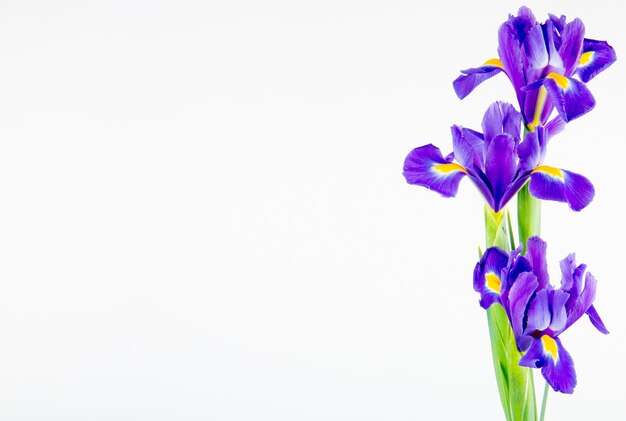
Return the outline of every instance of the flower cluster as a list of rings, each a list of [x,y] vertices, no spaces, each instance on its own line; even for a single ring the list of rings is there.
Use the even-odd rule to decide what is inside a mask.
[[[498,58],[488,60],[480,67],[463,70],[461,75],[452,83],[457,94],[462,99],[475,89],[482,82],[501,72],[505,73],[512,83],[527,127],[531,130],[538,126],[546,124],[555,107],[558,112],[558,116],[551,126],[560,126],[562,121],[567,122],[583,115],[594,107],[595,100],[585,84],[617,59],[614,50],[607,42],[584,38],[585,28],[580,18],[567,23],[565,16],[557,17],[552,15],[543,23],[538,23],[529,8],[521,7],[517,16],[512,16],[499,28],[499,39]]]
[[[444,158],[439,149],[431,144],[413,149],[406,158],[403,173],[408,183],[425,187],[435,191],[446,197],[456,196],[461,178],[468,176],[484,198],[487,204],[496,212],[504,208],[510,199],[528,182],[531,194],[540,199],[553,200],[568,203],[573,210],[578,211],[587,206],[594,198],[594,189],[590,181],[579,174],[543,164],[548,141],[551,136],[549,129],[542,127],[527,133],[523,141],[520,141],[520,127],[522,116],[512,105],[497,101],[489,107],[483,118],[482,127],[483,133],[452,125],[453,152]]]
[[[576,376],[572,358],[562,345],[558,336],[584,315],[588,315],[591,323],[601,332],[607,335],[608,331],[592,304],[595,298],[597,281],[589,272],[585,273],[586,265],[576,265],[574,253],[568,256],[560,262],[562,277],[560,288],[556,289],[549,282],[546,259],[546,243],[537,236],[532,236],[527,243],[527,252],[525,256],[521,256],[521,247],[509,253],[497,247],[488,248],[474,269],[474,289],[481,294],[480,305],[486,309],[497,303],[503,306],[509,319],[519,351],[525,353],[518,363],[522,366],[540,368],[544,377],[554,390],[566,393],[572,393],[576,384]]]
[[[512,84],[519,107],[498,101],[490,105],[484,115],[480,132],[457,125],[451,126],[453,152],[444,156],[438,147],[429,144],[413,149],[404,160],[403,175],[409,184],[425,187],[445,197],[454,197],[463,178],[467,176],[480,193],[493,218],[486,218],[487,248],[474,270],[474,287],[481,295],[480,304],[487,312],[498,386],[507,420],[536,420],[531,370],[522,367],[540,368],[547,383],[557,392],[572,393],[577,382],[573,361],[558,337],[585,314],[601,333],[609,333],[593,305],[597,282],[584,265],[576,265],[573,253],[561,262],[562,280],[558,289],[549,282],[546,260],[546,243],[539,237],[540,199],[567,203],[572,210],[581,211],[594,199],[594,187],[588,179],[577,173],[544,164],[549,142],[566,128],[569,122],[594,109],[595,100],[586,84],[616,61],[615,50],[606,42],[585,37],[585,27],[580,19],[569,20],[550,14],[546,22],[538,22],[528,7],[521,7],[516,16],[510,15],[498,30],[498,57],[488,60],[478,67],[463,70],[452,86],[461,100],[484,81],[503,72]],[[518,223],[521,247],[509,252],[514,246],[513,233],[508,237],[501,221],[509,202],[518,195]],[[499,335],[505,331],[516,341],[507,343]]]

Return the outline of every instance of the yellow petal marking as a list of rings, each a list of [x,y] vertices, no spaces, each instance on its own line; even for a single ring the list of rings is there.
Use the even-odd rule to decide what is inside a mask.
[[[442,173],[449,173],[455,171],[460,171],[466,174],[467,174],[467,170],[458,164],[454,163],[447,163],[445,164],[440,164],[433,166],[434,169]]]
[[[561,170],[557,168],[549,166],[541,165],[537,167],[530,173],[542,172],[558,178],[563,179],[563,174]]]
[[[580,58],[579,65],[579,66],[583,66],[589,63],[593,60],[594,51],[590,51],[583,53]]]
[[[500,294],[501,288],[501,281],[499,277],[495,274],[493,273],[487,273],[485,276],[487,289],[488,288]]]
[[[541,86],[537,99],[535,110],[535,114],[533,120],[529,125],[529,131],[533,131],[540,124],[541,116],[546,101],[547,95],[547,91],[545,87]]]
[[[494,58],[489,60],[488,60],[482,65],[485,66],[495,66],[501,68],[503,68],[503,65],[500,59]]]
[[[558,350],[556,341],[551,337],[547,335],[543,335],[541,338],[543,345],[545,351],[550,353],[552,356],[554,361],[557,361],[558,355]]]
[[[552,79],[553,79],[559,87],[560,87],[564,90],[568,88],[570,83],[570,81],[565,77],[557,73],[553,72],[546,77]]]

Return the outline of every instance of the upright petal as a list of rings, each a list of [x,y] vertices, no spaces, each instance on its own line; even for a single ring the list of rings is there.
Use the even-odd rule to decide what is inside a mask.
[[[465,169],[459,165],[448,160],[444,159],[439,149],[431,144],[413,149],[408,155],[405,160],[403,174],[409,184],[419,185],[435,191],[446,197],[452,197],[456,195],[460,181],[467,173]]]
[[[549,55],[546,47],[546,43],[541,25],[537,23],[529,31],[526,38],[523,43],[525,63],[525,74],[526,82],[529,83],[540,79],[543,75],[544,69],[549,65]]]
[[[578,64],[577,73],[583,82],[587,82],[607,68],[616,61],[616,55],[614,49],[605,41],[600,41],[589,39],[585,39],[583,43],[583,51]]]
[[[519,103],[523,105],[525,94],[521,89],[526,84],[524,74],[524,63],[523,52],[521,46],[520,34],[518,34],[518,27],[514,24],[510,18],[509,21],[502,24],[499,30],[499,41],[498,52],[501,62],[506,73],[513,85]],[[521,29],[519,33],[525,33]]]
[[[571,253],[564,259],[560,261],[560,266],[562,275],[561,284],[561,289],[568,292],[572,289],[574,285],[574,281],[573,276],[576,265],[575,254]]]
[[[559,54],[563,61],[564,71],[565,69],[564,75],[570,76],[574,73],[578,66],[583,47],[583,42],[585,29],[584,25],[580,19],[577,18],[566,24],[566,25],[562,32],[561,45],[559,49]]]
[[[468,95],[479,85],[483,82],[499,73],[503,70],[501,62],[497,59],[493,59],[488,61],[480,67],[467,69],[461,71],[462,74],[453,81],[453,87],[459,99],[463,99]]]
[[[502,197],[513,180],[516,173],[516,146],[515,141],[511,135],[505,134],[501,134],[487,141],[487,150],[485,167],[485,173],[491,184],[492,188],[495,206],[493,210],[499,211],[505,203],[501,203]]]
[[[451,127],[452,138],[453,142],[453,148],[455,160],[462,166],[467,169],[470,169],[475,166],[484,170],[483,165],[485,150],[485,143],[481,134],[455,125]]]
[[[542,157],[542,153],[538,138],[538,134],[537,130],[532,132],[528,132],[523,142],[518,147],[519,164],[520,172],[525,173],[531,171],[540,165]]]
[[[546,88],[550,97],[562,119],[568,122],[585,114],[594,108],[595,104],[595,100],[590,92],[584,83],[572,78],[565,77],[557,73],[550,73],[544,80],[543,84]]]
[[[524,323],[529,302],[532,296],[535,292],[538,286],[537,278],[532,272],[523,272],[517,277],[515,281],[510,287],[508,294],[508,302],[505,308],[507,311],[516,340],[517,347],[522,352],[526,350],[530,344],[530,337],[524,334]]]
[[[527,321],[524,331],[524,334],[531,335],[536,331],[544,331],[550,325],[551,319],[551,315],[549,303],[549,291],[546,289],[540,289],[531,301],[526,315]]]
[[[561,34],[563,33],[566,23],[566,16],[562,15],[558,17],[550,13],[549,14],[549,18],[552,22],[554,26],[555,29]]]
[[[561,331],[565,328],[567,321],[567,314],[565,305],[569,297],[569,293],[561,290],[551,290],[550,293],[550,299],[551,319],[549,329],[555,332]]]
[[[520,129],[522,118],[521,114],[510,104],[498,101],[490,105],[484,115],[482,122],[482,127],[485,139],[493,139],[495,136],[506,133],[510,134],[513,138],[519,140],[520,136]]]
[[[532,195],[540,199],[557,201],[562,202],[567,202],[573,211],[579,211],[586,207],[593,199],[595,191],[590,181],[581,175],[557,168],[542,165],[533,170],[529,186],[529,190]]]
[[[549,276],[546,256],[547,254],[547,243],[537,236],[533,236],[528,239],[526,256],[529,260],[532,266],[532,271],[537,277],[539,285],[539,289],[544,289],[549,283]]]
[[[573,359],[570,354],[566,351],[558,337],[552,337],[548,335],[543,335],[538,338],[533,338],[530,347],[524,356],[520,360],[519,365],[534,368],[541,368],[542,374],[547,382],[555,391],[572,394],[577,382]]]
[[[597,280],[588,271],[585,278],[585,285],[582,292],[574,304],[568,312],[566,325],[563,331],[574,323],[588,311],[594,301],[597,287]]]

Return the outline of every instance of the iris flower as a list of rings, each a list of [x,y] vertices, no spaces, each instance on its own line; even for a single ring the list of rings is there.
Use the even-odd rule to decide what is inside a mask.
[[[615,51],[607,42],[584,38],[585,29],[581,20],[577,18],[568,23],[565,16],[557,17],[552,15],[543,23],[538,23],[528,7],[521,7],[517,16],[511,16],[499,27],[499,37],[498,58],[488,60],[482,66],[465,70],[453,83],[457,96],[462,99],[472,92],[477,85],[503,71],[512,82],[527,129],[533,131],[537,126],[546,125],[555,107],[559,115],[548,124],[557,127],[586,113],[594,107],[595,100],[585,84],[613,63],[616,59]]]
[[[482,122],[483,133],[452,125],[453,152],[444,158],[439,148],[430,144],[413,149],[405,159],[403,174],[408,183],[423,186],[435,191],[446,197],[456,196],[461,179],[467,176],[478,189],[490,207],[496,212],[504,208],[510,199],[529,181],[529,190],[532,195],[540,199],[567,202],[573,210],[578,211],[587,206],[594,197],[594,189],[589,180],[579,174],[542,164],[545,155],[547,143],[552,134],[549,128],[541,127],[527,134],[523,142],[520,142],[520,128],[522,116],[512,105],[501,102],[495,102],[487,109]]]
[[[546,259],[546,242],[535,236],[528,239],[526,255],[520,256],[521,247],[509,253],[495,247],[488,248],[474,269],[474,289],[481,294],[480,305],[486,309],[497,302],[504,307],[510,322],[519,351],[525,353],[518,363],[522,366],[540,368],[545,379],[556,392],[572,393],[576,384],[576,377],[573,360],[558,337],[585,314],[589,316],[590,322],[601,332],[607,335],[608,331],[592,304],[595,298],[597,281],[589,272],[585,273],[586,265],[576,265],[574,253],[569,255],[560,263],[562,275],[561,286],[556,290],[549,282]]]

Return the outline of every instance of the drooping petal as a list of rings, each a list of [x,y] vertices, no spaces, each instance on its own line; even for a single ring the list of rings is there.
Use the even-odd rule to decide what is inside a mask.
[[[595,99],[584,83],[572,78],[565,77],[557,73],[550,73],[544,80],[543,84],[546,88],[549,95],[562,119],[568,122],[585,114],[593,109],[595,105]]]
[[[457,193],[460,181],[467,173],[464,168],[448,159],[444,159],[439,149],[431,144],[413,149],[408,155],[405,160],[403,174],[409,184],[419,185],[435,191],[446,197],[453,197]]]
[[[519,365],[534,368],[541,368],[542,374],[547,382],[555,391],[572,394],[577,382],[573,359],[570,354],[566,351],[558,337],[552,337],[548,335],[543,335],[538,338],[533,338],[530,347],[524,356],[520,360]]]
[[[513,180],[516,173],[516,146],[515,141],[511,135],[507,134],[502,134],[487,140],[487,149],[485,167],[485,173],[491,184],[495,206],[493,210],[498,211],[506,204],[501,202],[502,197]]]
[[[586,83],[598,74],[607,68],[616,61],[616,54],[613,48],[605,41],[600,41],[589,39],[585,39],[583,43],[583,51],[580,57],[578,65],[577,73],[581,80]]]
[[[508,260],[508,254],[502,250],[496,247],[490,247],[485,252],[481,259],[477,264],[474,271],[474,280],[473,278],[474,289],[481,294],[480,303],[481,307],[486,309],[495,303],[500,303],[500,297],[503,284],[506,280],[502,278],[502,270],[507,266]]]
[[[488,61],[480,67],[463,70],[461,72],[462,74],[453,81],[453,87],[459,99],[463,99],[468,95],[479,85],[483,82],[499,73],[503,70],[500,60],[496,59],[493,59]]]
[[[581,175],[557,168],[541,165],[532,172],[529,186],[529,190],[532,195],[540,199],[557,201],[562,202],[567,202],[572,210],[579,211],[586,207],[593,199],[595,191],[590,181]]]
[[[602,333],[604,334],[608,334],[609,332],[605,326],[599,315],[597,311],[593,305],[591,305],[587,311],[586,314],[588,315],[591,322],[594,327]]]
[[[510,290],[508,294],[508,303],[506,308],[516,340],[517,347],[522,352],[526,350],[530,344],[530,337],[524,334],[524,321],[528,304],[531,297],[536,290],[538,286],[537,278],[532,272],[523,272],[516,278],[514,283],[510,286]]]
[[[506,133],[510,135],[516,140],[520,138],[520,129],[522,118],[521,114],[510,104],[504,102],[496,101],[490,105],[483,117],[482,124],[483,133],[485,139],[493,139],[495,136]]]
[[[571,76],[575,71],[578,65],[582,51],[585,28],[583,23],[578,17],[572,21],[566,24],[562,32],[561,45],[558,52],[563,61],[564,71],[564,75]]]
[[[539,285],[539,289],[544,289],[549,283],[549,276],[546,256],[547,252],[547,243],[537,236],[533,236],[528,239],[526,256],[529,260],[532,266],[532,271],[537,277]]]

